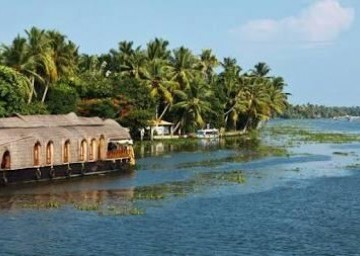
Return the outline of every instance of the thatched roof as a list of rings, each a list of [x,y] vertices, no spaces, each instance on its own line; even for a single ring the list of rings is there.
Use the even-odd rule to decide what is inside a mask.
[[[103,135],[108,138],[125,139],[130,139],[130,135],[127,129],[119,125],[116,121],[109,119],[103,120],[98,117],[79,117],[74,113],[63,115],[37,115],[23,116],[19,115],[12,117],[4,118],[0,118],[0,145],[6,144],[12,142],[30,140],[35,138],[41,140],[47,140],[53,137],[62,138],[85,138],[89,136],[98,136]]]
[[[78,126],[87,125],[85,126],[94,125],[103,125],[104,121],[98,117],[79,117],[74,113],[70,113],[65,115],[31,115],[23,116],[18,114],[13,117],[4,118],[0,118],[0,129],[5,128],[23,128],[44,127],[59,127]]]

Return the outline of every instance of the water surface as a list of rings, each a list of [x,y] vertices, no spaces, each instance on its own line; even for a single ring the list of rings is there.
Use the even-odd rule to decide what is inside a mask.
[[[89,178],[0,189],[0,255],[359,255],[360,238],[360,166],[360,143],[339,144],[301,143],[288,148],[285,154],[258,154],[261,148],[243,140],[232,140],[225,142],[208,142],[198,141],[186,146],[169,145],[162,143],[140,147],[136,153],[140,157],[137,162],[139,168],[133,173]],[[274,126],[294,125],[317,131],[360,133],[360,123],[328,120],[299,121],[276,121],[269,123],[268,127]]]

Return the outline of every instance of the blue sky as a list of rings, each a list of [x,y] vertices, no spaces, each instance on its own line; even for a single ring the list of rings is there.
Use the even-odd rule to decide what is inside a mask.
[[[287,91],[291,93],[290,102],[296,104],[307,103],[348,106],[360,105],[360,67],[359,63],[360,51],[360,22],[358,18],[360,6],[360,0],[203,0],[65,0],[59,1],[37,0],[0,0],[0,43],[9,44],[17,34],[24,35],[24,30],[34,26],[47,29],[55,29],[66,35],[79,46],[82,53],[95,54],[106,53],[112,48],[117,48],[118,41],[131,40],[136,45],[144,45],[156,36],[169,40],[171,49],[183,45],[191,49],[198,55],[203,48],[211,48],[220,59],[228,56],[235,57],[242,68],[247,71],[260,61],[265,61],[272,69],[272,74],[283,76],[288,84]]]

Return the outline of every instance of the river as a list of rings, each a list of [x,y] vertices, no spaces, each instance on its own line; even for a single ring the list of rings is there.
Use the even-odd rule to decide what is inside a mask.
[[[190,144],[175,142],[171,145],[164,143],[138,146],[136,153],[138,158],[136,171],[131,173],[69,180],[61,182],[27,185],[0,189],[0,255],[176,255],[360,255],[360,142],[327,143],[293,138],[294,133],[279,138],[268,131],[272,128],[283,129],[289,126],[320,132],[329,132],[355,135],[360,134],[360,123],[330,120],[276,120],[267,124],[260,141],[229,139],[225,141],[194,141]]]

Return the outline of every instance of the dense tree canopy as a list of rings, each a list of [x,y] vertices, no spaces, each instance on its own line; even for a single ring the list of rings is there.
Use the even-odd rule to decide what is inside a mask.
[[[16,112],[27,113],[62,113],[74,111],[81,115],[95,115],[117,119],[121,123],[129,127],[135,135],[138,128],[146,127],[151,120],[162,119],[173,122],[177,133],[193,132],[207,124],[228,130],[245,130],[257,128],[259,124],[275,115],[281,115],[287,107],[287,95],[284,91],[286,84],[282,77],[270,75],[271,68],[264,62],[256,63],[252,69],[244,72],[235,59],[230,57],[219,60],[210,49],[204,49],[197,56],[190,49],[183,46],[170,50],[168,41],[160,38],[149,41],[145,46],[135,46],[132,41],[120,41],[117,48],[100,55],[78,54],[78,46],[58,31],[41,29],[33,27],[25,31],[25,36],[18,35],[10,45],[2,45],[0,52],[0,116],[8,116]]]

